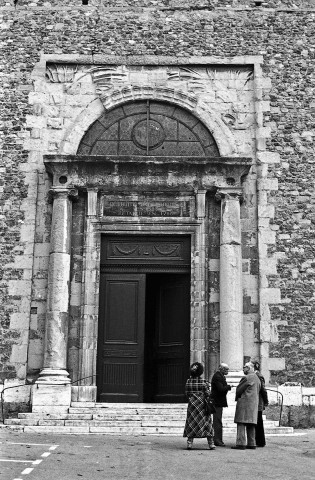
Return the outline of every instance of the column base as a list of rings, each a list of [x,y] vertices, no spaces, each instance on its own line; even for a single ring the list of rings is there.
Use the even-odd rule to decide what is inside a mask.
[[[68,384],[72,381],[69,377],[69,373],[64,369],[58,369],[44,368],[40,373],[39,377],[38,378],[35,383],[38,384],[42,383],[43,384],[51,384],[53,385]]]

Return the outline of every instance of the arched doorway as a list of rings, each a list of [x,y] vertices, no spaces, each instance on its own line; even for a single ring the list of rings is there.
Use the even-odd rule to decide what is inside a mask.
[[[103,401],[126,402],[180,402],[185,401],[183,387],[188,372],[190,359],[191,243],[184,225],[180,236],[170,235],[168,230],[161,225],[159,234],[135,235],[134,231],[128,235],[102,235],[101,245],[100,292],[97,361],[97,374],[98,400]],[[78,155],[112,157],[132,162],[135,157],[145,157],[152,162],[171,162],[176,158],[178,163],[182,157],[195,158],[197,163],[200,158],[219,156],[218,148],[211,134],[197,118],[179,106],[148,100],[123,105],[103,114],[90,128],[83,137],[78,149]],[[168,201],[165,197],[168,187],[155,185],[153,192],[139,192],[136,183],[133,191],[123,192],[119,189],[109,192],[102,206],[103,213],[115,221],[115,216],[127,229],[128,221],[138,216],[140,225],[147,218],[187,218],[191,216],[190,207],[178,189],[176,197],[176,185],[172,185],[172,191]],[[170,253],[176,247],[176,255]]]

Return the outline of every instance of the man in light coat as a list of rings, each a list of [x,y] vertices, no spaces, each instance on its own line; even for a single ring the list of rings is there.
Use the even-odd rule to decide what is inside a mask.
[[[233,449],[256,449],[255,434],[255,429],[257,422],[259,398],[259,394],[261,386],[261,383],[254,370],[254,366],[251,362],[247,362],[243,367],[243,371],[245,375],[240,381],[236,389],[236,397],[235,399],[237,402],[234,420],[237,425],[237,432],[236,445],[231,447]]]

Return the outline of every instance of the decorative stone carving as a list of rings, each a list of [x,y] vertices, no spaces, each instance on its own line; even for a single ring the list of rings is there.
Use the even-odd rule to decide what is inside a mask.
[[[173,81],[176,80],[199,79],[200,77],[200,73],[188,67],[181,67],[175,68],[177,67],[172,67],[167,70],[168,79]]]
[[[238,67],[233,68],[219,67],[208,67],[206,71],[208,76],[210,79],[220,81],[230,79],[235,79],[240,80],[245,87],[253,78],[253,68],[236,68]]]
[[[73,81],[76,73],[78,69],[78,66],[74,64],[69,65],[67,64],[47,64],[46,69],[46,77],[53,83],[69,83]]]
[[[236,130],[245,130],[251,126],[253,120],[250,115],[242,115],[243,119],[242,121],[241,116],[241,115],[236,109],[232,107],[232,109],[228,112],[221,115],[222,119],[226,125]]]

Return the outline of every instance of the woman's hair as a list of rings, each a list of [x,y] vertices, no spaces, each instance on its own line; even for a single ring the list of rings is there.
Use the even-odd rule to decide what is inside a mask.
[[[191,377],[196,378],[194,377],[199,377],[203,374],[204,370],[204,368],[202,364],[198,362],[194,362],[191,366],[190,369],[190,373]]]

